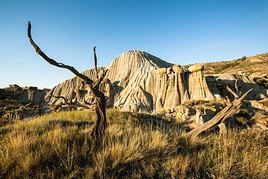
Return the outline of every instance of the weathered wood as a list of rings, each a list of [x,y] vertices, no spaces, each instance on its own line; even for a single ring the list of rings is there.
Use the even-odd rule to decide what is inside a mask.
[[[89,87],[89,88],[92,92],[94,98],[96,99],[95,108],[97,118],[96,121],[94,128],[91,134],[95,139],[97,139],[103,137],[107,124],[106,118],[105,105],[105,97],[103,93],[99,90],[99,85],[102,81],[103,80],[106,73],[106,70],[102,75],[102,76],[95,81],[91,80],[90,78],[83,74],[78,72],[73,66],[66,65],[62,63],[60,63],[53,59],[47,56],[34,41],[32,38],[31,31],[31,24],[32,23],[28,22],[28,37],[31,44],[34,48],[37,54],[39,55],[46,61],[50,64],[60,68],[64,68],[67,69],[86,82],[86,83]],[[97,64],[96,47],[94,47],[94,64],[97,75]],[[68,103],[66,99],[63,97],[64,101]],[[60,95],[59,98],[63,98]]]
[[[240,98],[239,97],[239,95],[235,92],[228,86],[226,86],[227,91],[231,93],[234,97],[236,99]]]
[[[218,113],[210,120],[202,125],[192,130],[185,135],[193,139],[197,137],[198,135],[207,130],[223,122],[230,117],[237,113],[240,108],[242,104],[243,99],[250,93],[252,89],[248,91],[244,94],[244,95],[230,103],[223,109]]]
[[[227,133],[227,129],[225,125],[225,123],[220,123],[218,126],[220,131],[220,135],[225,135]]]
[[[96,47],[93,48],[94,56],[94,64],[96,75],[96,79],[98,79],[98,75],[97,62],[96,48]]]

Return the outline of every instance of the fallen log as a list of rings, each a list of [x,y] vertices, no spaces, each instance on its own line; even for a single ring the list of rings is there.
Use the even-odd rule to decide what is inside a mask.
[[[202,125],[194,129],[187,133],[186,132],[186,136],[191,138],[193,139],[195,138],[203,132],[213,127],[222,123],[227,119],[232,116],[239,111],[240,108],[244,99],[252,90],[252,89],[248,91],[243,95],[239,98],[230,103],[223,109],[218,113],[210,120]]]

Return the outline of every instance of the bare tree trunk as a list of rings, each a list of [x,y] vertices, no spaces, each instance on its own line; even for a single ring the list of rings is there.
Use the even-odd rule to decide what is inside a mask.
[[[96,117],[96,122],[93,130],[91,134],[91,136],[99,141],[104,136],[105,130],[107,126],[106,116],[105,105],[105,97],[103,93],[99,90],[99,85],[103,80],[106,73],[106,70],[99,78],[97,68],[97,64],[96,47],[94,47],[94,62],[97,78],[98,79],[94,81],[90,79],[90,78],[83,74],[78,72],[74,67],[60,63],[49,57],[43,52],[37,44],[33,41],[31,33],[31,24],[32,23],[28,22],[28,37],[31,44],[34,48],[35,49],[37,54],[39,55],[46,61],[50,64],[58,67],[67,69],[83,80],[85,81],[85,82],[89,87],[92,92],[94,97],[96,101],[95,105]],[[60,96],[59,98],[65,99],[63,100],[68,103],[66,99],[65,98]]]
[[[103,136],[104,134],[104,132],[107,126],[107,122],[105,112],[106,112],[105,105],[105,99],[103,94],[99,94],[102,96],[96,98],[96,102],[95,109],[97,118],[96,119],[96,123],[91,135],[96,138],[98,138],[98,136]]]

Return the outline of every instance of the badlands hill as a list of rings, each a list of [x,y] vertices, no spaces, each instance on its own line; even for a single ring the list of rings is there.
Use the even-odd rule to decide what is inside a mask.
[[[218,112],[229,102],[234,100],[236,96],[240,96],[250,89],[254,89],[247,97],[248,104],[243,107],[247,110],[241,115],[250,119],[262,119],[267,118],[268,108],[267,96],[268,80],[268,54],[263,54],[250,57],[243,57],[237,60],[200,64],[181,66],[178,64],[172,64],[143,51],[132,50],[124,53],[119,56],[107,67],[99,68],[98,73],[102,73],[104,69],[107,70],[105,79],[100,86],[107,99],[107,107],[111,108],[115,108],[121,111],[140,112],[159,114],[163,114],[178,118],[184,121],[198,121],[205,122],[210,119]],[[39,90],[33,87],[27,88],[22,88],[12,84],[9,88],[0,90],[0,117],[5,116],[12,119],[19,119],[34,115],[46,113],[52,110],[76,110],[82,107],[93,108],[94,101],[91,96],[90,91],[80,78],[75,77],[67,80],[50,90]],[[96,70],[90,69],[83,72],[88,76],[94,80],[96,77]]]
[[[202,73],[203,67],[202,65],[196,65],[186,68],[166,62],[154,56],[142,51],[136,51],[132,50],[122,54],[114,60],[110,66],[106,67],[108,71],[106,75],[106,82],[103,86],[103,91],[105,92],[110,105],[125,111],[142,112],[158,112],[164,109],[174,109],[180,104],[187,100],[210,99],[214,98],[214,96],[209,89]],[[69,100],[77,100],[81,102],[90,102],[90,97],[84,92],[85,88],[81,84],[81,80],[76,77],[60,84],[51,91],[52,96],[63,96]],[[51,103],[56,105],[64,102],[65,100],[51,97]],[[94,79],[96,76],[94,70],[88,70],[84,73]]]
[[[0,89],[0,119],[4,118],[9,119],[21,119],[29,117],[34,116],[42,115],[50,111],[46,101],[45,97],[49,91],[49,89],[45,89],[41,90],[36,87],[21,87],[17,85],[10,85],[9,87],[2,89]]]
[[[258,72],[257,65],[260,69],[260,64],[267,60],[267,55],[245,58],[233,61],[222,62],[203,64],[199,64],[184,66],[168,63],[148,53],[142,51],[132,50],[119,55],[107,68],[106,81],[102,85],[102,89],[107,97],[107,104],[124,111],[141,112],[149,112],[160,113],[164,111],[172,112],[176,110],[177,106],[189,101],[200,100],[209,100],[225,98],[232,100],[234,96],[226,90],[227,86],[241,94],[252,88],[253,90],[247,98],[253,100],[259,100],[266,97],[267,93],[265,85],[256,83],[256,77],[248,74],[249,71],[254,74]],[[76,77],[65,81],[52,89],[49,94],[51,95],[50,104],[54,106],[60,105],[66,102],[63,98],[58,98],[61,96],[65,97],[67,101],[79,103],[91,103],[91,99],[90,94],[79,78]],[[91,69],[83,72],[93,79],[96,78],[95,70]],[[261,73],[266,74],[263,67]],[[101,68],[98,73],[103,73]]]

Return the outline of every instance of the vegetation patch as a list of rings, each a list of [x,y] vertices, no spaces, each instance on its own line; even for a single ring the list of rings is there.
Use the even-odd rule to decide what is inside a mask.
[[[84,111],[52,113],[41,117],[2,124],[0,128],[0,178],[14,178],[18,177],[27,178],[60,178],[62,177],[71,178],[141,178],[145,177],[154,178],[268,178],[268,137],[266,133],[255,133],[249,130],[242,132],[229,129],[226,136],[222,136],[215,134],[209,136],[202,140],[199,137],[198,140],[192,141],[184,137],[184,131],[178,131],[162,130],[153,127],[154,123],[139,123],[139,114],[125,113],[112,110],[108,110],[107,117],[109,124],[102,142],[102,147],[95,148],[89,135],[92,129],[95,117],[93,113]]]

